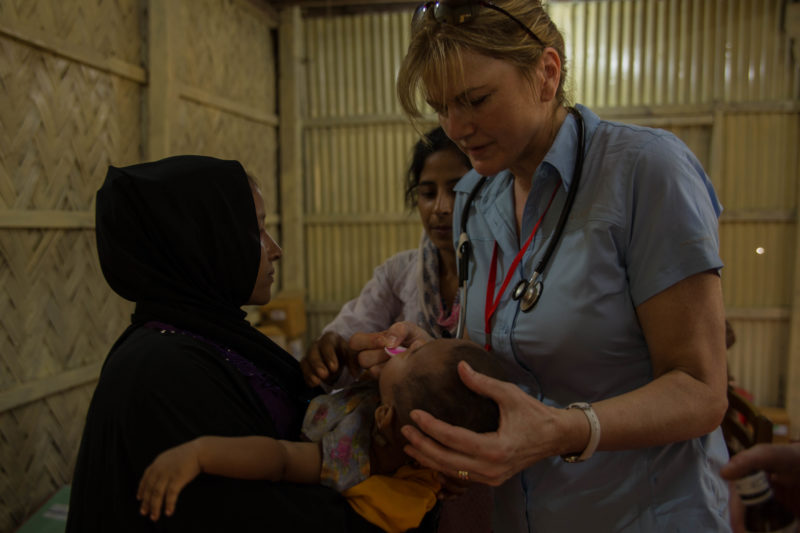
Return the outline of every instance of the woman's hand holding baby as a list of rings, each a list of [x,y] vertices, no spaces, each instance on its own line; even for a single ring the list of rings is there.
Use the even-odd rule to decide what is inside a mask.
[[[141,502],[140,513],[150,517],[152,521],[157,521],[161,514],[162,507],[166,516],[171,516],[174,512],[178,496],[181,490],[202,471],[200,456],[201,439],[195,439],[184,444],[168,450],[158,455],[151,465],[145,470],[137,491],[137,499]]]

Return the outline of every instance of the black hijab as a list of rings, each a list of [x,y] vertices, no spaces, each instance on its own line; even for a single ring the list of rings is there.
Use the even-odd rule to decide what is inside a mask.
[[[279,437],[269,407],[251,387],[253,376],[226,362],[214,345],[199,341],[192,335],[173,334],[165,330],[140,327],[148,321],[164,322],[235,351],[258,366],[269,379],[287,392],[300,415],[306,407],[305,399],[315,391],[306,388],[296,360],[246,322],[240,306],[248,300],[256,281],[261,254],[260,239],[252,192],[240,163],[199,156],[181,156],[123,168],[111,168],[97,196],[97,244],[102,269],[110,286],[122,296],[137,303],[132,323],[111,349],[89,407],[72,483],[69,514],[66,529],[67,533],[225,531],[329,531],[339,533],[374,532],[378,529],[356,513],[342,495],[325,486],[226,478],[201,474],[182,490],[175,514],[154,523],[140,514],[135,492],[145,467],[162,451],[202,435]]]
[[[148,321],[161,321],[202,336],[233,350],[247,358],[272,377],[293,396],[306,398],[313,394],[305,386],[297,361],[247,322],[241,308],[248,300],[255,284],[261,256],[260,237],[252,191],[245,171],[240,163],[203,156],[184,155],[121,168],[110,167],[103,185],[97,194],[96,213],[97,248],[103,273],[111,288],[124,298],[137,303],[130,330]]]

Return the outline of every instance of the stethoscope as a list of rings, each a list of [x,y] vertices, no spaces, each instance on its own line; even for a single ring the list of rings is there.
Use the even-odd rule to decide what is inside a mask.
[[[526,313],[533,309],[539,300],[543,290],[543,282],[542,275],[563,233],[564,228],[576,196],[585,155],[585,127],[583,119],[579,111],[573,107],[569,107],[569,111],[576,119],[578,127],[578,145],[576,151],[576,160],[571,183],[553,236],[542,258],[537,265],[529,279],[521,279],[512,291],[513,300],[518,301],[520,309]],[[456,333],[456,338],[463,338],[467,306],[467,288],[469,260],[472,249],[466,229],[472,202],[487,180],[487,176],[483,176],[470,192],[462,212],[461,227],[457,248],[458,272],[461,308]]]

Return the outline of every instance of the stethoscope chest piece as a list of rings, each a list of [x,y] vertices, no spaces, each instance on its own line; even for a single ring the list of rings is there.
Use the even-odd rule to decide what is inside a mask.
[[[511,297],[515,300],[519,300],[525,293],[528,287],[528,281],[523,279],[519,281],[514,290]]]
[[[535,272],[530,280],[522,280],[516,285],[512,295],[512,299],[520,301],[520,309],[524,312],[530,311],[537,303],[541,295],[543,287],[542,281],[537,279],[540,273]]]
[[[541,281],[536,281],[535,283],[529,284],[520,300],[520,309],[524,312],[530,311],[537,303],[542,293],[543,285]]]

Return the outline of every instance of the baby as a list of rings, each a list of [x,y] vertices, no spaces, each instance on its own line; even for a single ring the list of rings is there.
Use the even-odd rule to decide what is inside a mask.
[[[457,372],[457,363],[463,359],[476,371],[503,380],[499,364],[489,353],[472,342],[452,339],[437,339],[414,350],[397,353],[385,364],[378,381],[359,382],[338,392],[317,397],[310,404],[303,421],[303,432],[310,442],[283,441],[261,436],[235,437],[202,437],[163,452],[145,471],[137,492],[142,514],[158,520],[163,506],[165,516],[173,514],[178,495],[184,486],[201,473],[244,479],[260,479],[301,483],[321,483],[336,488],[364,518],[387,531],[402,531],[419,526],[423,517],[435,504],[440,485],[435,471],[412,466],[402,447],[406,442],[399,429],[404,425],[412,423],[409,414],[413,409],[422,409],[449,423],[483,433],[497,430],[499,413],[495,402],[471,391],[462,383]]]

